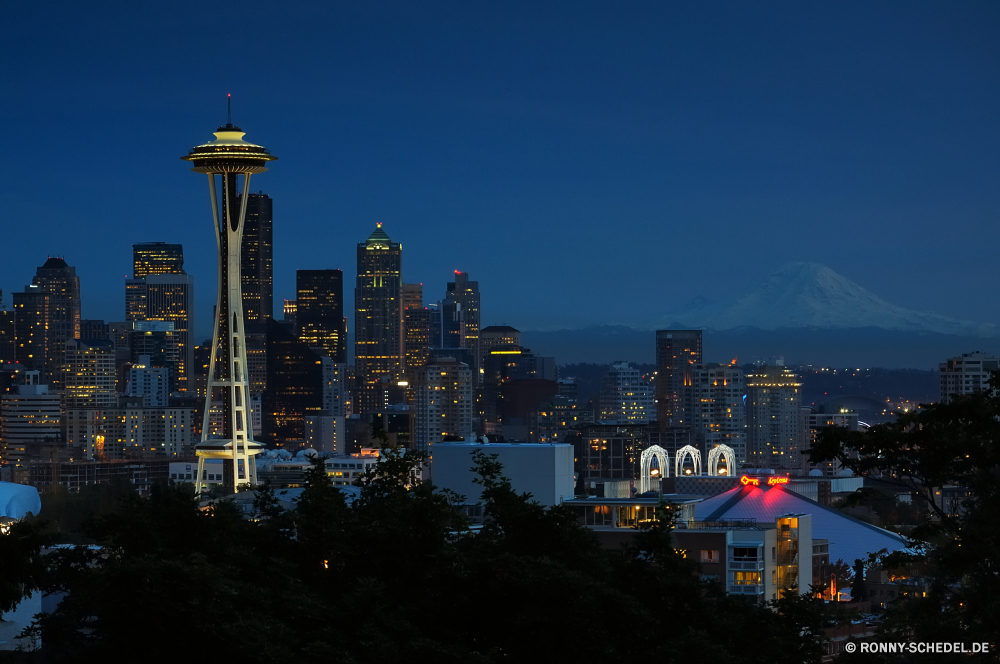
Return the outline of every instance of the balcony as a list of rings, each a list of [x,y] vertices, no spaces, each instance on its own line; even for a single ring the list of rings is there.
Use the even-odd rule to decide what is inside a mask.
[[[729,584],[729,594],[746,595],[759,595],[764,593],[764,585],[737,585]]]
[[[755,560],[751,561],[743,560],[738,561],[731,558],[728,561],[728,568],[731,570],[737,570],[760,571],[764,569],[764,560]]]

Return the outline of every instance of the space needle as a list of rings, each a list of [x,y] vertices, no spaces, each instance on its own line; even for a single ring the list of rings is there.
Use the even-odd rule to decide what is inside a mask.
[[[241,244],[251,175],[264,172],[266,163],[277,159],[264,147],[243,141],[244,132],[231,123],[231,111],[226,125],[214,132],[215,140],[193,148],[182,159],[193,163],[192,171],[207,174],[219,255],[218,295],[206,393],[201,440],[195,447],[198,463],[195,485],[199,496],[205,477],[205,458],[224,459],[224,485],[235,492],[240,485],[257,484],[254,457],[263,447],[254,440],[250,410],[240,268]],[[213,401],[222,404],[222,434],[211,434],[211,412]]]

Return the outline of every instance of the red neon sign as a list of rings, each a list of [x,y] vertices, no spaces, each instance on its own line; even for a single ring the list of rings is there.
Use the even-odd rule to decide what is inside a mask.
[[[766,483],[770,486],[789,484],[789,477],[769,477]],[[751,485],[756,486],[760,486],[760,479],[742,475],[739,481],[745,486]]]

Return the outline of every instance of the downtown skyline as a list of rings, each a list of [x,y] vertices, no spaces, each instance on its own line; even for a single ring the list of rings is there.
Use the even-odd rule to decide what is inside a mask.
[[[428,298],[439,299],[453,270],[465,271],[484,285],[483,324],[506,322],[526,330],[617,323],[639,325],[696,297],[733,298],[789,261],[822,262],[896,304],[978,322],[997,322],[998,296],[985,286],[998,276],[989,261],[949,261],[940,252],[996,243],[996,107],[996,45],[986,38],[998,22],[998,7],[981,3],[964,7],[883,5],[825,14],[821,7],[752,15],[733,5],[664,10],[644,6],[608,17],[595,5],[570,14],[568,7],[477,10],[441,6],[418,13],[318,9],[294,49],[287,28],[307,16],[250,9],[252,30],[275,33],[274,53],[245,72],[219,75],[185,50],[208,30],[144,7],[131,13],[61,14],[30,45],[24,40],[46,8],[19,8],[12,19],[2,95],[12,132],[0,182],[7,205],[7,253],[0,275],[7,305],[49,255],[62,255],[80,273],[84,317],[122,320],[123,279],[131,270],[131,244],[156,240],[185,245],[185,269],[197,278],[196,335],[205,338],[215,287],[215,243],[203,221],[204,187],[190,180],[175,155],[224,122],[225,93],[234,94],[234,118],[252,140],[272,147],[284,161],[259,188],[274,199],[275,301],[295,298],[295,269],[354,269],[353,250],[379,221],[404,248],[403,281],[424,283]],[[82,22],[94,28],[92,44],[70,30]],[[81,47],[78,63],[63,59],[73,45]],[[55,149],[68,158],[53,166],[46,156]]]

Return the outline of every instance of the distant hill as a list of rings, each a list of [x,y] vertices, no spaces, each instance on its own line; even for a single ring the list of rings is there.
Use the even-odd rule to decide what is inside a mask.
[[[811,328],[768,330],[745,328],[736,330],[719,331],[705,330],[704,351],[707,362],[727,362],[735,358],[740,362],[768,361],[781,355],[788,364],[808,364],[839,367],[870,367],[931,369],[946,358],[975,350],[1000,353],[1000,340],[971,336],[951,335],[866,328],[849,330],[828,330]],[[646,363],[655,362],[655,331],[619,326],[594,326],[575,330],[541,331],[522,331],[522,344],[541,355],[555,356],[559,364],[589,362],[605,364],[618,360]]]

